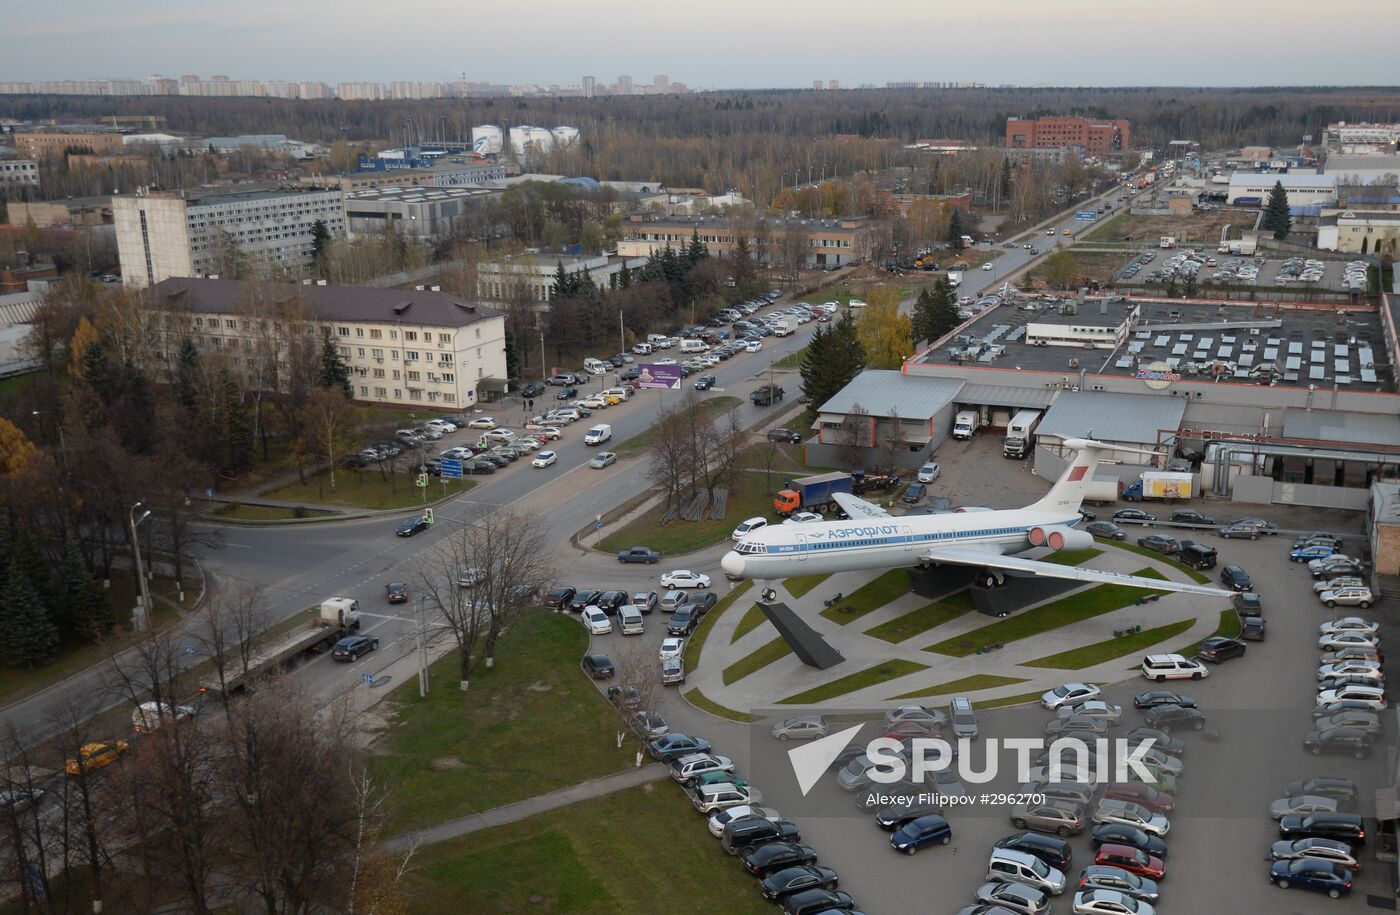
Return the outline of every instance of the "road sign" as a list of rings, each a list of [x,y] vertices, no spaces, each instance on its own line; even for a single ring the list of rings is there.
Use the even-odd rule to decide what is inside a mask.
[[[1075,220],[1082,221],[1097,221],[1097,212],[1092,210],[1084,210],[1076,212]]]
[[[373,674],[369,673],[362,673],[362,682],[372,685],[374,678]]]
[[[441,461],[441,476],[445,478],[461,478],[463,474],[462,462],[459,460],[451,460],[445,459]]]

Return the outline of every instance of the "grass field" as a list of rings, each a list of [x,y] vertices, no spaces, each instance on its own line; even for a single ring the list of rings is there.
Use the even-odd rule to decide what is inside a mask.
[[[699,688],[694,688],[684,693],[684,698],[698,709],[723,718],[741,723],[748,723],[756,720],[754,716],[748,713],[729,708],[711,700],[703,694]]]
[[[1159,593],[1117,584],[1103,584],[1067,596],[1006,619],[979,628],[967,633],[927,647],[923,650],[956,657],[964,657],[972,654],[981,646],[997,642],[1006,643],[1035,636],[1124,607],[1146,594]],[[1143,568],[1131,574],[1138,576],[1163,579],[1162,575],[1152,568]]]
[[[1042,692],[1032,692],[978,702],[978,707],[989,708],[1006,707],[1037,702],[1043,694]]]
[[[1231,638],[1237,638],[1242,630],[1238,614],[1234,609],[1220,611],[1218,628],[1210,635]],[[1200,640],[1176,651],[1186,657],[1193,657],[1199,651]]]
[[[942,600],[936,601],[867,630],[864,634],[896,644],[957,618],[972,610],[973,605],[970,593],[963,591]]]
[[[722,683],[729,685],[763,668],[792,653],[792,649],[788,642],[781,636],[772,640],[724,669],[722,673]]]
[[[277,521],[308,517],[330,517],[329,512],[299,510],[295,508],[242,504],[230,504],[226,503],[217,508],[214,513],[219,519],[258,521]]]
[[[821,616],[845,626],[910,591],[912,586],[904,569],[897,568],[889,570],[821,612]]]
[[[1029,666],[1069,670],[1079,670],[1147,649],[1190,629],[1195,623],[1194,618],[1149,629],[1123,637],[1103,641],[1025,662]]]
[[[935,685],[930,688],[889,697],[888,701],[929,697],[935,696],[966,693],[1026,682],[1025,678],[1017,678],[986,674],[978,674]]]
[[[663,526],[659,521],[665,513],[664,506],[658,506],[623,526],[597,543],[596,549],[613,554],[639,544],[664,552],[669,557],[675,557],[711,546],[726,539],[741,520],[761,515],[773,519],[772,506],[773,492],[766,489],[763,472],[750,472],[743,475],[742,489],[729,495],[725,518],[721,520],[691,522],[677,520]],[[781,486],[781,479],[775,474],[775,486]]]
[[[415,485],[416,475],[397,474],[385,479],[378,471],[342,471],[336,473],[336,488],[333,492],[329,486],[329,475],[324,473],[311,476],[305,484],[295,483],[262,494],[265,498],[293,502],[332,505],[373,510],[381,510],[413,507],[423,502],[423,492]],[[466,492],[477,484],[474,480],[448,480],[445,488],[438,478],[429,478],[426,493],[428,501]]]
[[[753,581],[747,580],[737,584],[730,592],[723,597],[709,613],[705,614],[695,631],[687,641],[686,647],[690,657],[687,666],[692,666],[698,662],[705,644],[718,619],[746,593],[753,585]]]
[[[1199,584],[1207,584],[1211,582],[1211,577],[1193,568],[1186,566],[1170,557],[1134,543],[1120,542],[1113,542],[1108,544],[1116,548],[1132,552],[1161,562],[1165,562],[1184,573],[1193,581]]]
[[[719,846],[680,789],[668,779],[420,849],[410,872],[410,914],[425,915],[444,913],[552,913],[558,915],[607,915],[661,911],[691,913],[722,911],[743,915],[764,915],[776,910],[755,891],[755,881]]]
[[[777,701],[781,704],[807,704],[821,702],[905,676],[927,669],[926,665],[899,659],[893,659]]]
[[[828,575],[810,575],[786,579],[783,586],[795,598],[801,598],[828,578]]]
[[[775,362],[775,367],[781,369],[794,369],[799,367],[802,363],[807,351],[807,346],[787,355]]]
[[[736,642],[767,620],[766,616],[758,605],[754,603],[745,613],[738,624],[731,640],[731,644]]]
[[[1091,548],[1085,550],[1052,552],[1038,561],[1070,566],[1078,566],[1097,556],[1102,554],[1102,550]]]
[[[421,827],[546,792],[610,773],[631,764],[636,748],[631,742],[618,750],[615,740],[617,718],[609,705],[581,671],[578,663],[589,643],[586,631],[570,616],[532,609],[520,615],[498,645],[494,668],[477,668],[465,693],[457,688],[457,659],[454,652],[431,666],[431,690],[425,699],[409,688],[397,690],[385,704],[391,725],[373,748],[372,767],[377,777],[390,786],[402,804],[393,817],[396,829]],[[568,754],[541,753],[540,735],[548,733],[568,744]]]
[[[653,442],[657,433],[654,426],[645,431],[624,441],[612,449],[621,456],[629,456],[646,450]],[[727,395],[719,395],[700,401],[696,408],[700,412],[715,415],[741,403],[738,397]]]

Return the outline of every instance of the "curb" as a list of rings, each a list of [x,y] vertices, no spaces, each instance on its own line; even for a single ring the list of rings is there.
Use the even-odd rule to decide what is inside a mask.
[[[323,509],[309,509],[325,513],[326,517],[291,518],[287,519],[237,519],[221,518],[211,512],[199,517],[200,522],[240,527],[267,527],[283,525],[302,525],[332,523],[342,521],[402,516],[421,513],[425,508],[436,508],[477,490],[482,484],[478,484],[464,492],[430,501],[416,506],[378,510],[365,509],[343,512],[327,512]],[[236,505],[245,503],[220,501],[220,505]],[[298,506],[275,506],[295,510]]]

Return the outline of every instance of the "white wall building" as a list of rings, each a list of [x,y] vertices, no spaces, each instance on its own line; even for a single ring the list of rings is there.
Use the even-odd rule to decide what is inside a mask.
[[[355,400],[371,403],[416,406],[430,405],[443,410],[467,409],[505,388],[506,370],[504,316],[493,308],[420,286],[414,289],[327,286],[313,283],[254,284],[231,280],[169,278],[150,289],[150,305],[166,314],[164,331],[167,356],[178,352],[181,338],[188,336],[201,351],[226,354],[235,361],[265,356],[267,346],[284,353],[293,323],[249,315],[246,305],[256,291],[265,310],[305,316],[301,332],[334,338],[350,369]]]
[[[1276,183],[1282,184],[1288,196],[1290,207],[1332,205],[1337,201],[1337,176],[1291,172],[1287,173],[1261,173],[1236,171],[1231,177],[1227,195],[1227,203],[1232,204],[1238,203],[1264,205]]]
[[[1324,168],[1325,174],[1334,177],[1339,184],[1369,184],[1378,183],[1395,184],[1400,177],[1400,155],[1332,155],[1326,161]]]
[[[219,254],[229,242],[254,261],[273,262],[294,269],[310,262],[312,255],[312,228],[316,221],[323,221],[332,238],[344,236],[344,214],[341,190],[283,189],[242,191],[226,187],[187,194],[180,192],[154,192],[113,198],[112,208],[123,279],[128,286],[145,287],[171,277],[192,277],[216,272]]]
[[[37,188],[40,184],[37,161],[30,159],[1,159],[0,164],[0,189],[27,187]]]
[[[520,299],[541,303],[548,303],[557,278],[557,272],[561,264],[566,274],[587,273],[595,284],[603,289],[609,288],[611,277],[626,268],[636,272],[645,266],[649,258],[645,256],[546,254],[527,254],[507,257],[479,265],[477,294],[480,298],[501,301]]]

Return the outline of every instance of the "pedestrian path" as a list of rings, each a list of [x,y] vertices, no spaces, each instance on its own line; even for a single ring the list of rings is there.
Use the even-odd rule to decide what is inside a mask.
[[[513,823],[541,813],[619,792],[668,777],[668,767],[658,763],[654,763],[584,782],[551,792],[458,818],[415,832],[392,838],[383,844],[387,851],[402,851],[415,847],[443,842],[486,829]]]

